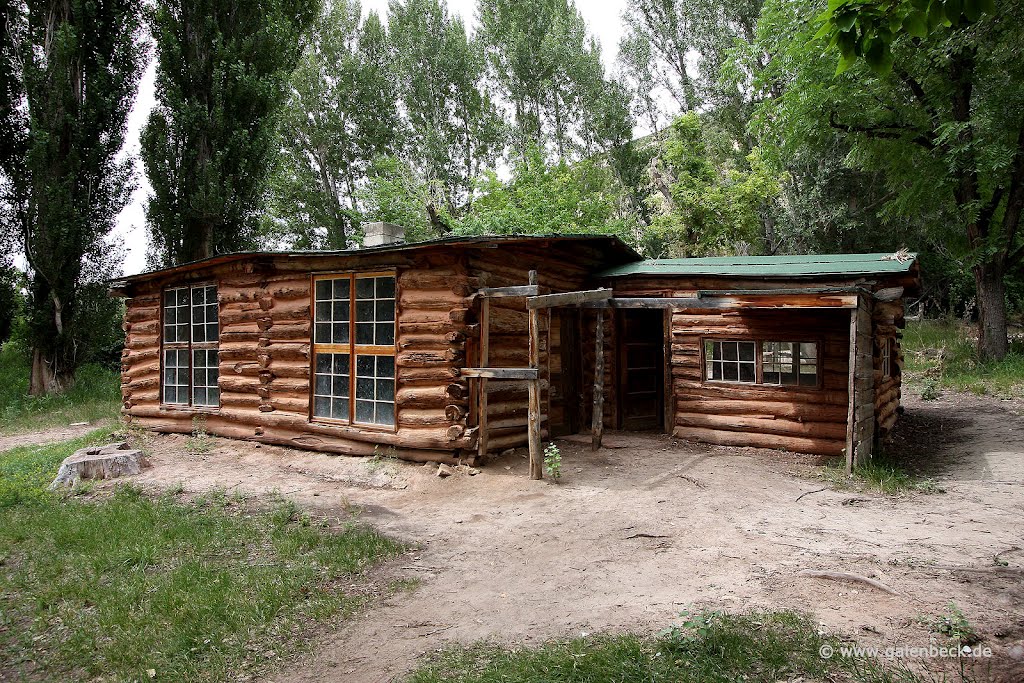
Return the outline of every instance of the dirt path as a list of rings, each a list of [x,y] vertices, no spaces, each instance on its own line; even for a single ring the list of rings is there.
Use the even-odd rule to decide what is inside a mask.
[[[971,396],[953,396],[927,403],[910,400],[898,447],[908,450],[915,466],[938,481],[946,493],[901,497],[827,490],[796,498],[825,484],[807,477],[810,459],[771,451],[704,447],[659,436],[612,434],[597,454],[578,442],[561,441],[565,479],[561,485],[529,481],[525,457],[519,452],[486,466],[479,475],[438,479],[431,468],[391,462],[319,455],[217,440],[215,450],[201,457],[184,454],[184,437],[154,438],[154,467],[137,478],[142,483],[199,491],[216,486],[257,494],[275,490],[305,505],[330,510],[357,505],[364,520],[420,547],[393,570],[422,582],[414,592],[395,597],[323,637],[312,654],[289,661],[266,680],[282,683],[321,680],[390,681],[414,668],[422,656],[452,642],[468,643],[482,638],[521,643],[586,632],[662,629],[690,605],[722,609],[793,608],[810,612],[825,625],[867,644],[928,646],[931,635],[918,617],[941,614],[954,600],[998,655],[984,662],[978,680],[1021,680],[1024,664],[1004,654],[1024,641],[1024,555],[1020,521],[1024,512],[1024,423],[1018,406]],[[854,584],[797,577],[801,569],[848,571],[871,577],[895,589],[897,596]]]
[[[34,446],[74,439],[85,435],[103,426],[107,423],[97,422],[98,423],[75,424],[7,435],[0,435],[0,452],[25,446]]]

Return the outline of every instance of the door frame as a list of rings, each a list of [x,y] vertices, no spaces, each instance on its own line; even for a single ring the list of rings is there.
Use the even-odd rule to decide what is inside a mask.
[[[661,335],[661,373],[657,373],[659,386],[658,413],[656,420],[658,432],[668,433],[672,432],[674,409],[674,394],[671,383],[671,309],[655,309],[660,311],[662,316]],[[623,406],[625,395],[625,374],[627,370],[627,356],[624,329],[624,320],[628,311],[652,309],[614,309],[614,328],[616,347],[613,357],[615,361],[615,395],[616,415],[615,424],[617,429],[624,429],[625,413]]]

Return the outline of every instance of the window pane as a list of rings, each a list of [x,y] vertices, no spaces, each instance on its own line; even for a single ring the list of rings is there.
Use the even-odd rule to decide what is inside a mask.
[[[333,299],[346,299],[350,298],[350,287],[349,278],[346,277],[333,280]]]
[[[318,396],[314,398],[314,416],[323,417],[331,417],[331,399],[327,397],[322,397]]]
[[[314,391],[315,395],[330,395],[332,388],[332,378],[328,375],[317,373],[315,380],[315,387]]]
[[[349,300],[345,300],[335,301],[333,304],[333,321],[349,321],[350,305]]]
[[[349,354],[333,354],[334,356],[333,363],[334,373],[347,376],[349,373]]]
[[[315,286],[315,300],[320,301],[327,300],[332,298],[332,280],[317,280]]]
[[[349,400],[344,398],[336,398],[332,400],[332,413],[331,417],[335,419],[348,420],[349,414]]]
[[[727,362],[723,364],[723,379],[728,380],[738,380],[738,367],[737,363]]]
[[[725,360],[731,360],[733,361],[738,360],[737,346],[737,342],[722,342],[722,351],[723,353],[722,358]]]
[[[371,377],[375,376],[375,357],[368,355],[359,355],[357,358],[357,373],[356,371],[357,376],[367,377]]]
[[[368,399],[372,400],[375,396],[374,391],[374,381],[375,380],[361,377],[356,380],[356,399]]]
[[[360,422],[373,422],[374,414],[374,404],[372,401],[356,400],[356,420]]]
[[[331,315],[332,305],[330,302],[322,301],[318,301],[315,306],[315,320],[318,322],[322,322],[331,320]]]
[[[380,277],[376,278],[376,298],[381,299],[393,299],[395,296],[395,278],[388,276],[386,277]]]
[[[741,363],[739,367],[739,381],[746,382],[755,382],[755,367],[753,363]]]
[[[393,378],[394,374],[395,360],[393,356],[377,356],[377,376]]]
[[[349,380],[348,376],[341,376],[337,375],[333,377],[333,381],[326,392],[336,397],[349,397]]]
[[[331,323],[316,323],[315,328],[315,343],[331,343],[332,336],[331,333]]]
[[[362,278],[356,277],[356,299],[370,299],[374,298],[374,278]]]
[[[740,360],[747,361],[754,361],[755,353],[755,344],[752,342],[743,342],[739,344],[739,354]]]
[[[376,383],[376,396],[378,400],[385,401],[394,401],[394,379],[386,378],[384,379],[378,379]]]
[[[395,423],[394,412],[394,407],[393,403],[381,403],[377,403],[376,422],[383,425],[392,425]]]
[[[374,305],[373,301],[357,301],[356,306],[356,322],[369,321],[374,321]]]
[[[394,344],[394,322],[387,322],[385,323],[378,323],[376,326],[375,344],[383,346],[392,345]]]
[[[370,323],[356,323],[356,344],[372,345],[374,342],[374,324]]]

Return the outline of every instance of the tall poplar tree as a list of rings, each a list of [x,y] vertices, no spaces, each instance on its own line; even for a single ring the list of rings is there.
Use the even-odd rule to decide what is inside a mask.
[[[157,103],[142,134],[142,156],[153,191],[145,208],[153,251],[151,261],[166,266],[253,246],[271,165],[274,159],[278,119],[286,96],[285,83],[301,55],[304,33],[319,14],[319,3],[302,0],[157,0],[149,21],[158,48]]]
[[[462,215],[469,207],[473,197],[473,179],[492,164],[503,150],[505,127],[485,86],[486,64],[483,49],[478,41],[469,36],[461,19],[449,16],[444,0],[392,0],[389,6],[389,23],[392,51],[402,105],[408,123],[410,158],[431,191],[427,209],[431,225],[439,235],[452,229],[444,216]]]
[[[31,0],[4,4],[0,24],[0,88],[6,101],[0,106],[0,160],[4,222],[20,236],[20,247],[29,269],[28,323],[32,353],[31,393],[38,394],[60,391],[69,384],[82,357],[82,338],[89,333],[82,297],[89,284],[110,271],[110,249],[105,239],[129,196],[132,159],[119,157],[124,141],[126,119],[132,105],[144,56],[140,0]]]
[[[299,247],[343,249],[350,246],[363,218],[359,200],[374,158],[399,153],[405,127],[399,116],[394,77],[386,30],[376,13],[371,12],[362,22],[359,2],[338,0],[313,25],[307,47],[288,84],[288,100],[281,119],[281,150],[271,184],[272,230],[288,244]]]

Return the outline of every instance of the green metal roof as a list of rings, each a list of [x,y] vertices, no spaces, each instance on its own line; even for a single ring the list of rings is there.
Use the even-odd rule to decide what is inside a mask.
[[[810,277],[836,275],[841,276],[893,274],[910,271],[916,260],[916,254],[895,253],[766,256],[740,257],[739,256],[667,259],[652,259],[634,262],[611,268],[601,273],[601,277],[619,277],[635,275],[701,275],[751,277]]]

